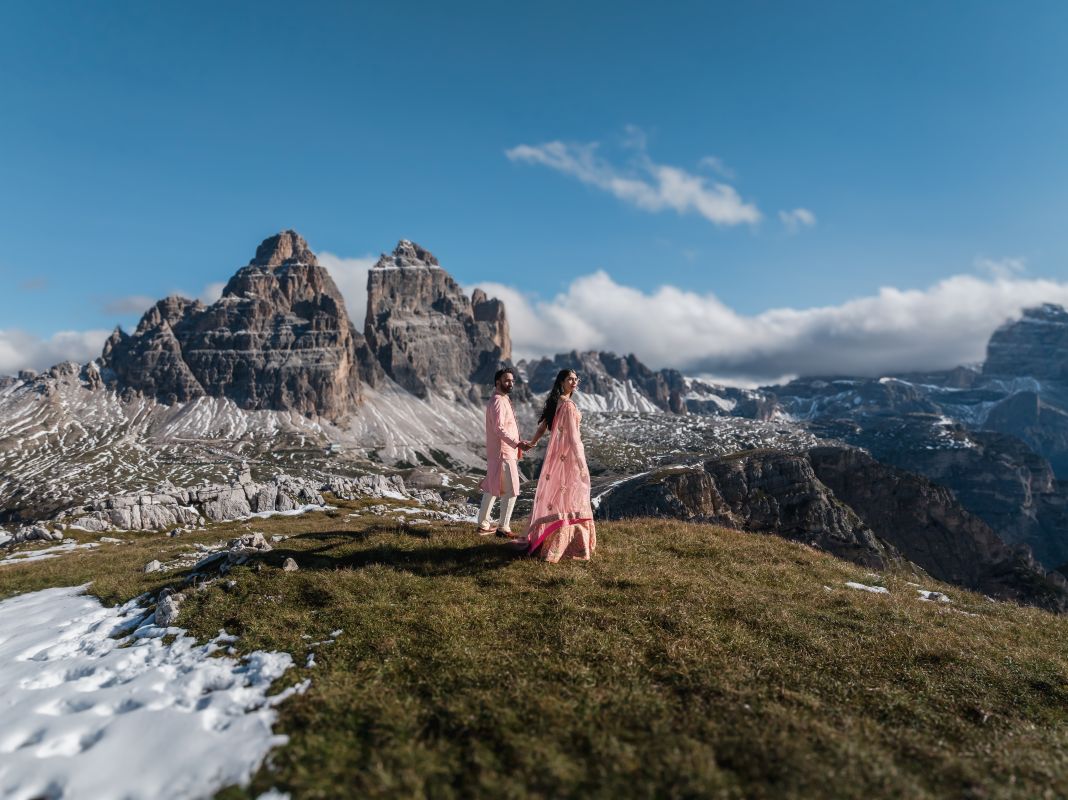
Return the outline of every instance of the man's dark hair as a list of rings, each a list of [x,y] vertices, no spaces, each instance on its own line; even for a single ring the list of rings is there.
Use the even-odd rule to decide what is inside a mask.
[[[494,386],[500,380],[503,375],[507,374],[511,374],[515,380],[516,374],[514,369],[510,367],[505,367],[496,371],[494,378]]]

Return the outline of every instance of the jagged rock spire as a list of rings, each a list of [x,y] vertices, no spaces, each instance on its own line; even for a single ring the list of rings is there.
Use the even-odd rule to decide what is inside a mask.
[[[285,230],[266,239],[258,246],[254,257],[249,264],[255,266],[274,267],[297,264],[306,265],[317,265],[318,261],[305,240],[295,230]]]
[[[265,240],[257,249],[255,257],[229,280],[220,300],[210,306],[176,297],[165,298],[148,310],[131,336],[118,331],[108,339],[102,358],[116,386],[153,395],[166,402],[186,401],[204,395],[230,398],[243,408],[291,410],[335,419],[350,413],[359,402],[360,383],[359,340],[350,323],[338,288],[299,234],[289,229]]]
[[[479,394],[471,385],[491,386],[493,373],[511,357],[510,339],[503,303],[476,289],[471,299],[428,250],[408,240],[401,240],[391,255],[383,255],[368,275],[368,302],[364,334],[369,348],[386,374],[402,386],[423,398],[432,393],[455,398],[471,398]]]
[[[390,255],[382,254],[374,267],[382,269],[390,267],[403,268],[409,267],[440,268],[437,258],[427,250],[419,245],[407,239],[401,239]]]

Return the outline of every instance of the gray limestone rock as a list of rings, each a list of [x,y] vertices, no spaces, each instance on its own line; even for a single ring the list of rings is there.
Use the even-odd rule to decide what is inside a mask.
[[[30,541],[62,541],[64,535],[59,531],[53,531],[41,524],[33,524],[19,527],[12,536],[12,543],[20,543]]]
[[[255,512],[267,512],[292,509],[302,505],[324,505],[316,483],[279,474],[268,483],[238,482],[231,486],[215,485],[199,487],[191,490],[177,489],[167,492],[160,491],[111,496],[96,500],[79,510],[63,513],[62,517],[72,516],[74,525],[90,530],[99,531],[115,529],[128,530],[165,530],[205,524],[205,517],[213,521],[223,521],[244,518]]]
[[[404,480],[399,475],[389,476],[377,474],[371,474],[353,478],[337,476],[331,476],[325,488],[337,497],[344,499],[355,499],[361,497],[369,497],[378,498],[387,497],[398,498],[408,496]]]
[[[240,488],[223,488],[225,489],[210,490],[200,493],[201,506],[204,517],[212,521],[221,521],[241,518],[249,516],[252,512],[244,490]]]
[[[180,594],[173,594],[162,597],[157,604],[155,614],[155,625],[162,627],[170,627],[176,622],[179,615],[181,602],[184,597]]]
[[[692,521],[708,522],[734,528],[772,533],[822,549],[865,566],[880,569],[901,560],[894,550],[876,537],[870,528],[848,507],[837,501],[832,492],[819,481],[804,455],[764,449],[711,460],[701,465],[661,469],[622,483],[600,500],[597,517],[612,519],[639,516],[665,516]]]
[[[227,553],[227,562],[231,565],[245,564],[251,558],[273,550],[272,546],[267,542],[263,534],[256,532],[242,535],[229,541]]]
[[[360,400],[358,351],[362,343],[353,329],[337,286],[298,233],[286,230],[262,242],[252,260],[229,280],[220,299],[211,306],[174,296],[161,300],[143,316],[132,335],[117,329],[106,343],[101,360],[115,388],[135,390],[169,403],[182,402],[206,395],[231,398],[244,409],[281,409],[339,419],[352,412]]]
[[[423,398],[433,394],[460,399],[470,399],[472,384],[491,385],[494,372],[511,358],[510,336],[503,304],[477,289],[470,299],[430,252],[412,242],[403,239],[389,256],[384,253],[368,274],[368,302],[364,333],[369,351],[385,373],[403,387]]]

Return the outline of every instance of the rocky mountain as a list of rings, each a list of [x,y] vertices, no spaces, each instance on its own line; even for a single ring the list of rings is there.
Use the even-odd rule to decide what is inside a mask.
[[[576,370],[582,377],[582,388],[577,401],[584,410],[616,412],[623,411],[685,413],[719,416],[739,416],[764,420],[772,418],[775,408],[774,400],[762,393],[733,387],[717,386],[684,375],[676,369],[651,370],[633,354],[619,356],[611,352],[592,351],[572,352],[520,362],[518,366],[533,393],[549,392],[557,374],[564,369]]]
[[[476,289],[469,299],[429,251],[410,241],[402,240],[390,255],[383,255],[369,272],[365,334],[370,352],[390,379],[422,399],[432,394],[451,398],[481,399],[483,387],[492,387],[494,371],[511,360],[511,340],[503,303]]]
[[[116,330],[97,363],[58,365],[44,373],[0,378],[0,519],[27,521],[79,506],[110,513],[101,499],[122,492],[152,493],[163,481],[178,486],[217,485],[240,461],[248,461],[262,483],[280,472],[326,484],[336,476],[401,475],[428,469],[440,486],[461,494],[475,486],[483,459],[481,405],[495,370],[512,358],[505,305],[477,289],[468,297],[428,250],[404,239],[369,271],[366,320],[362,334],[353,328],[337,288],[304,240],[291,230],[266,239],[213,305],[171,296],[152,306],[131,334]],[[605,513],[667,513],[780,533],[872,566],[911,561],[944,578],[1005,597],[1026,597],[1054,608],[1059,600],[1039,600],[1047,577],[1025,556],[1027,547],[1049,568],[1068,564],[1068,387],[1061,344],[1068,341],[1068,312],[1047,305],[996,331],[984,366],[877,378],[809,377],[755,390],[718,386],[671,369],[650,369],[634,355],[578,351],[520,363],[515,401],[523,429],[532,429],[540,398],[561,368],[577,369],[583,378],[577,402],[585,409],[591,474]],[[853,472],[881,485],[867,488],[847,478]],[[536,456],[524,462],[528,478],[536,476]]]
[[[611,519],[644,516],[665,516],[689,521],[706,522],[739,529],[778,534],[876,569],[885,569],[902,559],[885,541],[879,539],[851,508],[838,501],[830,490],[819,481],[806,455],[775,450],[753,450],[689,465],[664,468],[621,482],[599,499],[597,517]]]
[[[665,516],[784,536],[878,570],[909,561],[933,577],[998,597],[1035,605],[1061,612],[1068,610],[1068,582],[1058,573],[1049,573],[1032,559],[1026,548],[1014,549],[1006,545],[986,523],[963,508],[951,491],[915,474],[883,465],[859,449],[827,445],[811,447],[805,454],[774,450],[754,450],[647,473],[619,483],[599,499],[597,516],[610,519],[638,516]]]
[[[865,449],[881,462],[922,475],[953,491],[960,504],[993,528],[1006,543],[1026,546],[1050,569],[1068,561],[1068,486],[1056,478],[1049,462],[1017,438],[992,431],[972,430],[941,415],[910,414],[901,416],[876,415],[863,420],[818,420],[807,426],[817,435],[842,441]]]
[[[360,402],[358,355],[359,342],[350,322],[339,290],[303,239],[295,231],[285,231],[263,241],[252,260],[229,280],[219,300],[211,305],[175,296],[164,299],[147,311],[131,335],[117,328],[106,344],[101,359],[104,381],[115,390],[139,392],[169,405],[205,396],[229,398],[245,410],[282,409],[337,419],[351,413]]]
[[[1025,309],[1020,320],[1006,323],[995,331],[988,343],[987,352],[981,373],[985,377],[1014,377],[1025,376],[1039,381],[1048,380],[1068,383],[1068,311],[1059,305],[1043,304],[1042,306]]]

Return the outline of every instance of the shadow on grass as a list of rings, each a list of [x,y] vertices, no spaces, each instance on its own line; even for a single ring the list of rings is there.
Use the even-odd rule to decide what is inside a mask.
[[[454,575],[474,575],[503,567],[524,555],[525,550],[503,542],[482,540],[467,546],[429,544],[441,539],[431,531],[415,527],[376,525],[359,531],[331,531],[300,534],[292,539],[322,541],[323,545],[301,550],[276,548],[260,558],[267,565],[280,567],[286,558],[292,557],[301,569],[320,570],[359,569],[375,565],[381,565],[423,576]],[[381,544],[354,552],[347,552],[353,543],[362,542],[382,534],[398,536],[424,543],[406,547],[401,545]]]

